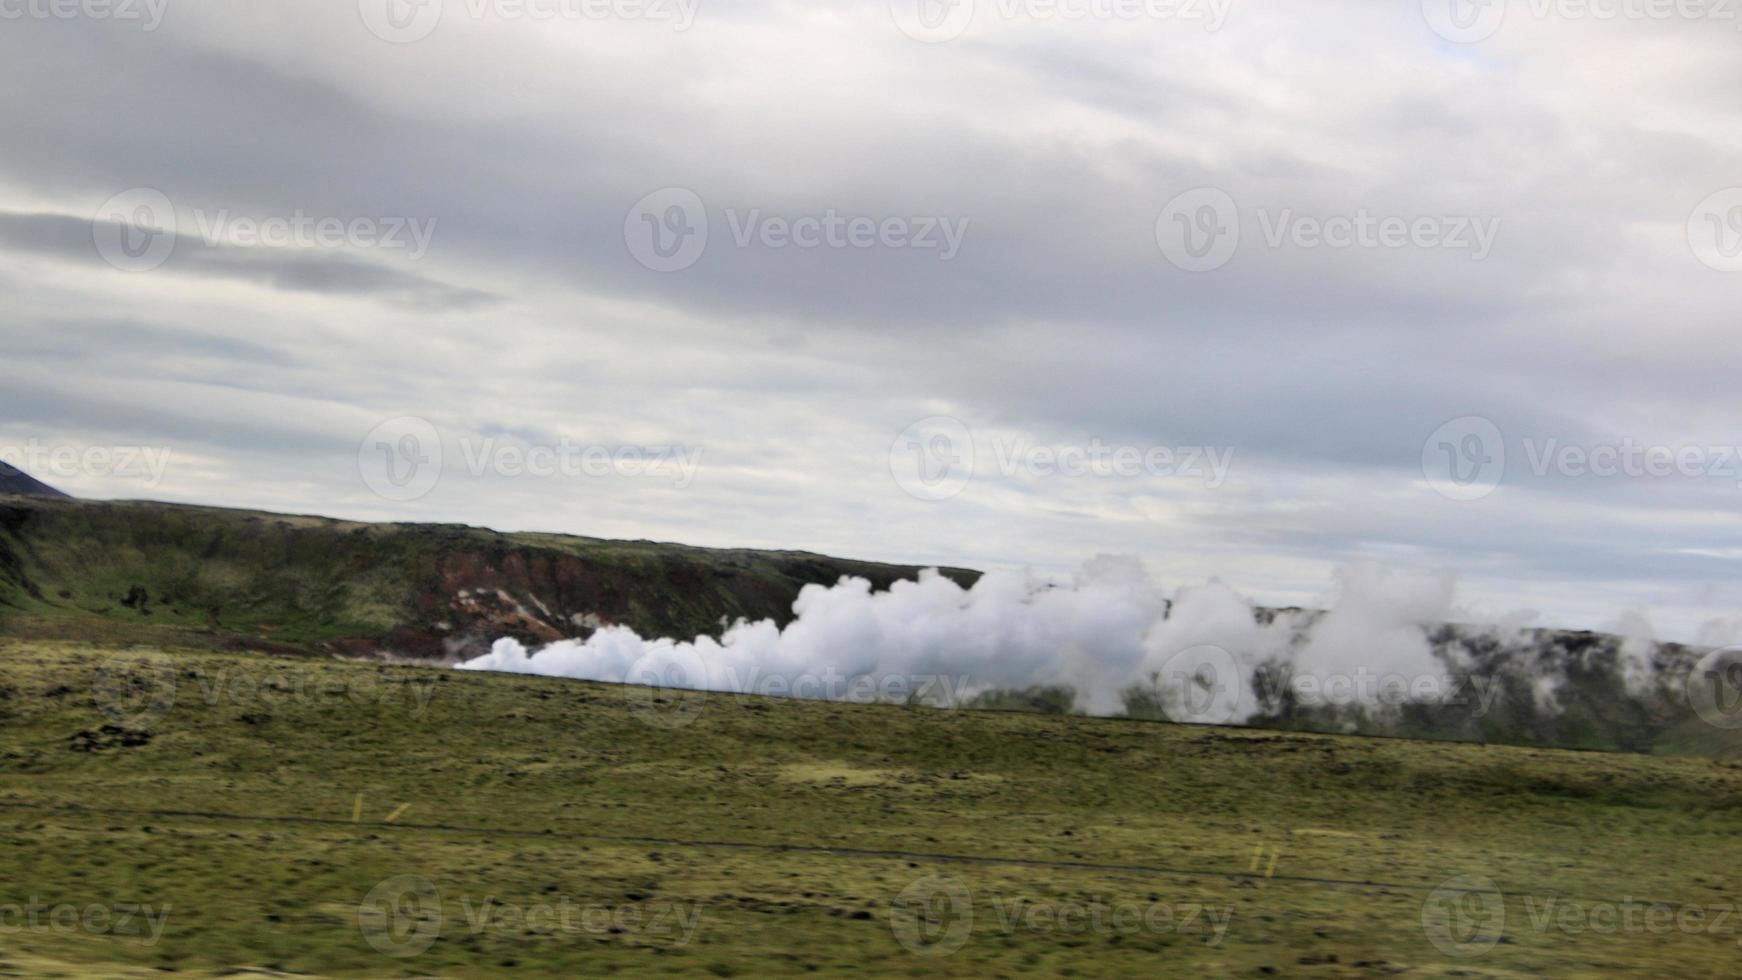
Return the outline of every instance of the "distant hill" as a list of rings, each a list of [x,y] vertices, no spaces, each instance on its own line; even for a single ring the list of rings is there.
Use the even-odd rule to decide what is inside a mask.
[[[0,636],[184,643],[354,655],[444,659],[479,655],[504,635],[532,644],[586,636],[603,624],[626,624],[645,636],[718,636],[735,619],[791,621],[793,603],[804,584],[834,585],[846,574],[866,578],[878,589],[918,576],[919,568],[838,559],[802,552],[717,549],[534,533],[507,534],[460,525],[375,524],[160,503],[0,497]],[[944,573],[967,584],[979,574],[957,568]]]
[[[7,463],[0,461],[0,496],[12,495],[68,499],[68,495],[32,477]]]

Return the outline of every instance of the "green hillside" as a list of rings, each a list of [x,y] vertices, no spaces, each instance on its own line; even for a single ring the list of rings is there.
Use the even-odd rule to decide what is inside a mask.
[[[553,679],[246,653],[0,640],[0,970],[20,976],[235,976],[441,977],[645,975],[712,976],[1734,976],[1738,958],[1736,841],[1742,832],[1742,763],[1210,728],[1072,717],[677,694]]]
[[[807,553],[709,549],[659,543],[611,541],[552,534],[506,534],[465,526],[376,524],[144,502],[100,502],[0,496],[0,635],[42,638],[129,639],[154,636],[171,643],[435,658],[478,654],[503,635],[538,643],[585,635],[601,623],[624,624],[648,636],[718,635],[725,620],[770,618],[785,624],[799,589],[809,583],[832,585],[844,575],[862,576],[881,589],[919,569],[836,559]],[[975,573],[952,569],[948,574],[969,582]]]

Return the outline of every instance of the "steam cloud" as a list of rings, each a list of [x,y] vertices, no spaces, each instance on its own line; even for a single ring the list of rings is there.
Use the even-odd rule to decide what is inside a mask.
[[[1286,663],[1295,679],[1395,678],[1414,685],[1412,696],[1432,700],[1450,690],[1446,658],[1436,654],[1427,629],[1455,616],[1453,575],[1403,573],[1364,562],[1335,572],[1324,612],[1264,612],[1228,586],[1214,582],[1165,597],[1136,559],[1106,556],[1087,562],[1069,583],[1048,582],[1028,572],[992,572],[966,589],[933,570],[875,593],[866,579],[846,578],[833,587],[806,586],[794,604],[796,619],[782,630],[773,621],[738,622],[716,640],[645,639],[627,627],[605,627],[584,640],[558,642],[531,654],[514,639],[499,639],[488,654],[459,665],[461,669],[500,671],[715,691],[839,699],[866,698],[963,703],[984,692],[1062,686],[1075,691],[1075,708],[1099,715],[1119,714],[1134,687],[1149,689],[1171,718],[1242,722],[1259,710],[1251,689],[1254,672],[1267,664]],[[1349,696],[1372,700],[1380,690],[1351,683]]]

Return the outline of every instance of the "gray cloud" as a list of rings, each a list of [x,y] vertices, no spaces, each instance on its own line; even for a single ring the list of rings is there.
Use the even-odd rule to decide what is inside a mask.
[[[170,273],[247,282],[277,290],[335,294],[358,294],[430,308],[471,309],[492,304],[499,299],[486,291],[449,285],[429,278],[371,263],[347,254],[309,253],[289,248],[243,247],[210,244],[193,235],[177,234],[174,249],[163,267]],[[48,255],[85,264],[100,272],[106,265],[94,242],[92,220],[57,214],[23,214],[0,212],[0,248]]]
[[[1538,608],[1552,621],[1598,626],[1622,607],[1663,608],[1664,630],[1687,634],[1742,602],[1726,588],[1742,545],[1733,480],[1607,479],[1514,471],[1491,497],[1454,503],[1425,485],[1423,443],[1445,421],[1479,414],[1501,426],[1515,466],[1527,440],[1704,446],[1736,441],[1735,280],[1695,261],[1685,230],[1693,206],[1737,176],[1734,32],[1714,23],[1563,23],[1517,17],[1479,46],[1442,43],[1409,5],[1240,3],[1226,27],[980,20],[960,41],[920,46],[896,31],[885,4],[748,3],[704,11],[690,32],[637,22],[518,23],[449,16],[428,40],[396,47],[369,36],[352,2],[177,9],[156,33],[108,22],[14,23],[1,35],[0,284],[10,307],[0,333],[0,438],[172,443],[181,460],[158,495],[291,509],[835,551],[880,558],[1066,569],[1097,551],[1138,551],[1165,582],[1220,575],[1265,600],[1309,599],[1329,564],[1355,558],[1462,569],[1471,595]],[[476,478],[452,466],[426,500],[384,502],[358,481],[357,446],[375,424],[402,415],[426,416],[450,438],[706,447],[702,476],[682,493],[638,482]],[[949,502],[916,502],[890,479],[890,444],[912,421],[954,415],[985,439],[1231,447],[1231,483],[1214,491],[1180,479],[1049,479],[984,472]],[[357,250],[209,247],[187,227],[161,270],[123,276],[95,255],[89,216],[112,194],[159,187],[184,211],[439,220],[431,253],[418,263]],[[1482,261],[1444,250],[1271,247],[1263,229],[1281,213],[1320,219],[1359,213],[1499,220],[1492,254]],[[734,242],[733,220],[827,214],[969,222],[957,256],[904,248],[777,248]],[[1202,185],[1224,189],[1238,205],[1242,244],[1227,266],[1194,274],[1169,265],[1156,241],[1157,218],[1174,195]],[[638,263],[623,235],[631,207],[661,187],[688,187],[707,204],[709,244],[692,267],[661,274]],[[125,497],[139,488],[91,480],[69,490]]]

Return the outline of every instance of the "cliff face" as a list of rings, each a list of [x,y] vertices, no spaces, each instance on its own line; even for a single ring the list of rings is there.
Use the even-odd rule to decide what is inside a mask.
[[[504,534],[457,525],[382,525],[175,505],[16,499],[0,502],[0,635],[134,638],[165,629],[234,644],[347,654],[449,659],[482,653],[495,638],[511,636],[531,644],[587,635],[600,626],[622,624],[649,636],[717,635],[736,618],[791,620],[791,604],[804,584],[833,584],[846,575],[865,577],[878,589],[918,574],[917,568],[845,560],[798,552],[706,549],[649,542],[622,542],[544,534]],[[976,573],[954,569],[945,573],[967,583]]]

